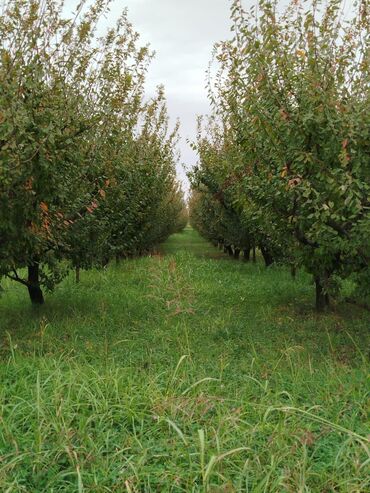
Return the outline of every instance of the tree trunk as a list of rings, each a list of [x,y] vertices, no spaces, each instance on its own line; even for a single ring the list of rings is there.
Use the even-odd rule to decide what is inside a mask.
[[[243,250],[243,260],[246,261],[250,261],[250,255],[251,249],[249,248]]]
[[[321,279],[318,277],[315,278],[316,294],[316,309],[319,313],[320,312],[324,311],[326,307],[328,307],[330,303],[329,296],[327,293],[325,293],[323,288]]]
[[[241,250],[237,248],[235,248],[234,251],[234,257],[237,261],[238,259],[239,261],[240,253]]]
[[[223,248],[223,252],[226,253],[228,252],[226,245],[224,245]]]
[[[256,248],[257,247],[253,246],[253,262],[256,263]]]
[[[227,254],[228,252],[229,256],[233,256],[234,255],[232,247],[229,245],[225,248],[227,249]]]
[[[75,272],[75,277],[76,283],[79,283],[80,281],[80,267],[76,267]]]
[[[40,305],[44,303],[43,293],[40,287],[39,276],[39,263],[34,263],[28,267],[28,290],[29,294],[32,304]]]
[[[261,252],[265,262],[266,267],[270,266],[273,262],[273,258],[270,252],[264,246],[260,246]]]

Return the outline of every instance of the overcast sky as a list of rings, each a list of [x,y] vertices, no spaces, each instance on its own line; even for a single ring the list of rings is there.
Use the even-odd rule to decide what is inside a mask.
[[[150,43],[152,49],[156,52],[156,56],[151,65],[147,81],[147,91],[150,95],[158,84],[164,84],[168,101],[169,111],[173,124],[178,116],[181,123],[181,140],[180,145],[182,162],[189,166],[193,165],[197,158],[186,142],[187,138],[194,139],[196,130],[196,115],[205,113],[209,111],[205,87],[205,75],[212,53],[213,44],[219,40],[227,38],[230,34],[229,5],[231,0],[116,0],[112,9],[112,16],[125,6],[128,10],[129,19],[140,34],[143,42]],[[181,178],[185,179],[184,171],[180,167],[178,171]]]

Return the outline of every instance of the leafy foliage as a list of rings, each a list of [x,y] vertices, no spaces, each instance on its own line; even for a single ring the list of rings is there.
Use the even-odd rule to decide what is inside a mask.
[[[301,265],[315,277],[317,294],[317,307],[321,310],[328,301],[328,294],[335,294],[338,279],[354,276],[368,280],[369,264],[368,241],[370,229],[369,210],[370,141],[369,56],[370,52],[369,35],[370,14],[366,0],[355,6],[352,17],[345,16],[343,2],[332,0],[324,5],[319,2],[292,2],[282,14],[278,14],[278,3],[261,0],[257,10],[244,11],[239,1],[233,2],[232,13],[235,37],[230,41],[220,43],[216,48],[216,58],[220,68],[210,86],[210,95],[214,108],[214,115],[205,129],[201,129],[196,146],[200,156],[200,165],[193,174],[193,187],[203,194],[211,194],[226,211],[232,209],[251,236],[271,252],[272,256]]]
[[[151,249],[176,229],[176,219],[184,205],[175,175],[177,127],[170,134],[163,89],[159,88],[156,96],[147,102],[144,98],[145,73],[152,56],[146,47],[138,47],[138,36],[123,13],[114,27],[99,39],[96,33],[99,21],[109,7],[110,0],[98,0],[92,4],[81,1],[73,19],[64,18],[62,12],[63,3],[58,0],[37,1],[3,0],[0,21],[1,54],[0,68],[0,273],[26,285],[34,302],[44,302],[40,286],[52,289],[72,265],[86,268],[107,263],[113,256],[141,254]],[[28,267],[28,278],[24,279],[17,271]]]

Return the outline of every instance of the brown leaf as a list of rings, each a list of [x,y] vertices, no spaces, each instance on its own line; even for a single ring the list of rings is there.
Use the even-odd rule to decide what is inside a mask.
[[[33,177],[30,177],[30,178],[26,180],[25,185],[25,190],[29,191],[32,190],[33,186],[32,188],[33,182]]]
[[[308,431],[305,431],[303,435],[301,436],[299,440],[302,445],[311,446],[315,443],[316,439],[312,432]]]
[[[287,176],[288,170],[287,166],[286,166],[282,169],[281,173],[281,177],[283,178]]]
[[[281,108],[279,112],[281,117],[284,121],[287,121],[289,119],[289,115],[284,108]]]
[[[300,177],[296,177],[288,181],[289,188],[290,187],[294,187],[300,184],[302,180]]]

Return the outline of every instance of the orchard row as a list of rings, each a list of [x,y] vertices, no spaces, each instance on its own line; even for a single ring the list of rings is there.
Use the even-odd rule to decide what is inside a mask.
[[[233,40],[218,43],[215,49],[216,74],[209,77],[209,93],[214,113],[206,120],[200,120],[198,138],[194,146],[200,157],[199,164],[192,174],[191,221],[203,236],[237,255],[242,249],[248,259],[252,247],[259,247],[267,265],[276,262],[290,264],[294,273],[296,267],[302,267],[312,274],[316,285],[316,303],[319,310],[325,308],[331,295],[337,295],[344,280],[349,278],[362,297],[369,293],[370,179],[370,9],[367,0],[349,6],[340,0],[292,2],[283,13],[275,1],[260,0],[257,7],[246,12],[239,0],[232,4]]]
[[[72,18],[64,18],[62,0],[33,1],[3,0],[0,21],[1,52],[0,57],[0,276],[9,278],[26,286],[33,303],[43,303],[43,287],[51,289],[64,277],[70,268],[91,268],[107,264],[111,258],[129,257],[147,252],[186,224],[185,205],[175,172],[178,129],[169,131],[165,97],[161,87],[153,98],[145,98],[144,89],[146,71],[152,56],[147,47],[138,47],[138,36],[123,13],[115,26],[102,37],[98,36],[100,21],[108,10],[110,0],[81,1]]]

